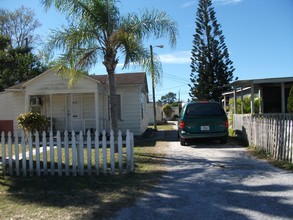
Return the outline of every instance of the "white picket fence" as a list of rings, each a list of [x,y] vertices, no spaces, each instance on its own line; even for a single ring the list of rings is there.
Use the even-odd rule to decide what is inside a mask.
[[[284,160],[293,163],[293,114],[243,114],[245,115],[237,114],[233,114],[233,129],[242,133],[242,137],[247,143],[249,145],[265,151],[271,154],[275,159],[280,160]]]
[[[91,175],[109,174],[134,172],[134,138],[133,133],[127,131],[124,141],[120,130],[116,141],[114,138],[114,131],[110,132],[109,138],[104,130],[101,137],[98,131],[91,135],[90,131],[84,136],[82,132],[76,135],[73,130],[70,135],[66,130],[62,135],[58,130],[55,137],[51,131],[48,138],[44,131],[41,136],[37,131],[33,136],[30,132],[27,136],[23,131],[21,137],[18,137],[16,132],[13,138],[9,132],[6,138],[4,132],[1,133],[1,140],[0,144],[1,148],[0,157],[1,159],[0,166],[4,175],[28,176],[38,176],[55,175],[62,176]]]

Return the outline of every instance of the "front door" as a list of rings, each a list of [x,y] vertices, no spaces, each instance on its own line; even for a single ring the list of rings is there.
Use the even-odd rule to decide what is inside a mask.
[[[82,95],[78,94],[73,94],[72,97],[72,101],[71,105],[72,109],[71,114],[71,124],[72,130],[76,131],[74,132],[79,132],[84,130],[83,119],[83,110]]]

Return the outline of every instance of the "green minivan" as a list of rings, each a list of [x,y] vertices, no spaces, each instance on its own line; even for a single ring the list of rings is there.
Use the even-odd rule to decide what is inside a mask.
[[[227,116],[224,110],[220,104],[216,102],[212,101],[194,101],[186,104],[182,109],[181,114],[179,118],[178,125],[178,135],[180,139],[180,143],[182,146],[186,145],[186,141],[192,139],[210,138],[215,139],[219,139],[223,145],[224,144],[227,143],[228,131],[228,121]]]

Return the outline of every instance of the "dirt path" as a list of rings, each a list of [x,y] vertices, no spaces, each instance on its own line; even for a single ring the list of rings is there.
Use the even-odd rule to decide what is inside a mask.
[[[289,172],[281,170],[272,166],[265,161],[258,160],[250,156],[245,149],[229,141],[227,145],[221,145],[213,141],[205,141],[185,147],[180,146],[178,142],[169,142],[166,160],[168,172],[162,179],[160,184],[152,191],[138,201],[134,206],[126,208],[117,213],[115,219],[195,219],[288,219],[293,219],[293,174]],[[166,137],[171,134],[175,133],[168,133]]]

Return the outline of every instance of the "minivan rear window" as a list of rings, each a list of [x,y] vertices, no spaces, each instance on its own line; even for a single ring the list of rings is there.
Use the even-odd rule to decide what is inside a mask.
[[[224,113],[223,110],[219,104],[215,103],[196,103],[192,104],[189,104],[187,107],[186,111],[186,115],[191,116],[208,116],[221,115]]]

